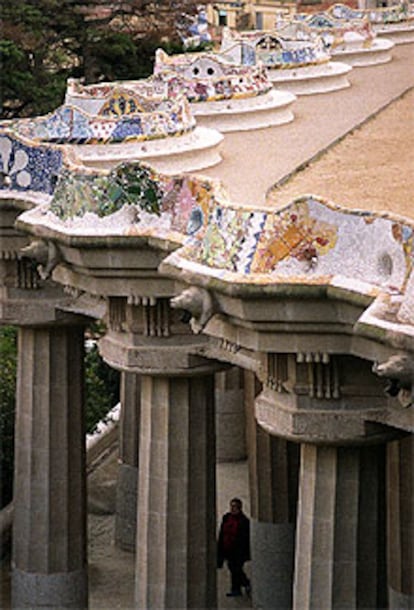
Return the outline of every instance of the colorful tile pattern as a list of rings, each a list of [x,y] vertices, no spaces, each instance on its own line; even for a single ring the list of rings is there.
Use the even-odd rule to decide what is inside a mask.
[[[188,101],[183,95],[178,95],[171,99],[150,100],[145,106],[142,99],[127,92],[122,92],[118,90],[110,93],[104,101],[99,115],[91,115],[74,106],[63,105],[52,113],[43,117],[16,120],[10,125],[18,134],[35,141],[50,142],[58,144],[80,144],[117,143],[136,140],[140,141],[179,135],[195,129],[195,120],[191,113]]]
[[[169,56],[161,49],[157,49],[153,80],[166,84],[169,97],[175,98],[183,92],[191,103],[253,97],[266,93],[272,89],[272,85],[267,76],[265,69],[261,66],[240,65],[230,64],[217,54],[211,53],[191,53]]]
[[[68,171],[62,172],[61,178],[55,190],[50,209],[52,213],[62,220],[83,216],[87,213],[94,213],[100,218],[111,215],[126,205],[135,205],[153,214],[160,215],[162,191],[151,168],[142,167],[139,163],[119,166],[108,173],[91,174],[75,173]]]
[[[53,192],[62,169],[63,157],[62,151],[52,146],[40,146],[16,136],[13,132],[0,126],[0,191],[10,190],[14,191],[43,193],[50,196]]]
[[[215,205],[207,223],[199,229],[192,241],[177,253],[187,269],[196,268],[207,275],[217,276],[230,282],[257,282],[265,284],[273,281],[303,278],[312,282],[339,275],[357,280],[402,291],[413,268],[414,227],[408,223],[401,223],[384,216],[360,212],[353,212],[335,207],[316,197],[307,197],[299,199],[283,209],[275,212],[249,211],[229,206]]]
[[[163,228],[182,235],[193,235],[205,224],[214,201],[215,191],[211,182],[190,176],[165,176],[157,174],[152,168],[138,162],[123,164],[110,171],[99,171],[84,173],[80,169],[76,172],[68,171],[63,172],[50,205],[50,212],[64,223],[76,219],[82,219],[87,214],[95,214],[97,219],[109,217],[124,207],[134,206],[150,215],[159,217]],[[145,224],[142,220],[136,229],[145,231]],[[98,224],[95,230],[99,230]]]
[[[314,36],[306,27],[299,23],[295,24],[288,22],[283,22],[277,30],[271,31],[234,32],[227,28],[224,29],[221,46],[221,55],[231,61],[249,65],[261,63],[269,68],[288,69],[320,64],[328,62],[330,57],[323,45],[322,40]]]
[[[356,39],[360,40],[362,45],[367,48],[371,46],[375,38],[375,34],[372,29],[368,16],[347,18],[339,17],[332,11],[326,11],[313,14],[302,13],[298,13],[292,16],[292,20],[306,25],[310,31],[320,36],[326,48],[333,51],[340,47],[347,46],[347,44],[354,43]],[[338,9],[337,13],[342,14],[343,12]]]
[[[354,9],[346,5],[338,3],[331,6],[326,12],[336,19],[345,20],[362,19],[367,18],[373,24],[385,24],[400,23],[406,21],[412,20],[414,17],[410,15],[408,2],[398,2],[400,3],[384,7],[373,7],[366,9]]]
[[[148,234],[182,243],[183,247],[174,254],[175,264],[211,277],[218,277],[230,283],[257,283],[265,285],[280,281],[329,282],[329,278],[340,276],[364,283],[403,292],[414,265],[414,225],[392,219],[388,216],[342,209],[314,196],[306,196],[277,211],[254,209],[231,205],[219,184],[209,180],[187,175],[165,176],[140,163],[129,163],[109,171],[96,171],[87,175],[68,170],[63,173],[50,204],[54,227],[59,226],[66,232],[81,230],[82,234],[97,235],[101,232],[100,219],[105,220],[105,232],[110,226],[111,234],[123,236]],[[122,229],[114,213],[129,209],[133,213],[124,215]],[[83,219],[88,215],[89,224],[86,234]],[[47,224],[52,217],[42,216],[41,222]]]

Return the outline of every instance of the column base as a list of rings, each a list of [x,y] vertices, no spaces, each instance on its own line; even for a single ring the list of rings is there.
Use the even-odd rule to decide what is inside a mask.
[[[88,586],[87,569],[70,572],[47,574],[27,572],[15,568],[12,573],[12,608],[29,608],[39,610],[43,609],[52,610],[50,609],[75,608],[79,610],[88,608]]]
[[[291,609],[292,605],[293,572],[294,568],[294,546],[295,528],[294,524],[288,523],[275,524],[251,520],[252,570],[252,591],[254,607],[264,610],[273,610],[277,608],[281,610]]]
[[[138,468],[127,464],[121,464],[119,468],[118,477],[116,506],[115,529],[115,545],[125,551],[135,552],[136,538],[137,506]]]
[[[388,589],[389,602],[388,606],[390,610],[412,610],[414,607],[414,595],[408,595],[398,591],[395,591],[391,586]]]

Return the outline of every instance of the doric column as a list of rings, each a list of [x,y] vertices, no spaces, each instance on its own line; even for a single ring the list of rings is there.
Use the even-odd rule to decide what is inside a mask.
[[[386,601],[384,586],[385,547],[384,540],[384,493],[383,446],[361,447],[334,447],[305,444],[301,448],[301,461],[296,544],[296,560],[293,605],[294,610],[329,608],[386,608]]]
[[[143,610],[167,608],[216,608],[215,512],[215,445],[214,422],[214,375],[200,377],[142,377],[140,461],[139,474],[136,591],[136,607]]]
[[[385,442],[399,434],[393,429],[371,422],[386,402],[382,387],[372,372],[370,362],[349,356],[341,356],[312,352],[293,355],[269,354],[263,390],[255,402],[255,412],[259,425],[273,436],[280,436],[299,442],[301,447],[298,508],[297,515],[293,596],[293,609],[298,610],[319,610],[323,608],[386,608],[385,573]]]
[[[281,438],[272,436],[258,425],[254,417],[254,401],[262,388],[252,372],[245,372],[246,415],[248,424],[249,472],[251,492],[251,527],[253,602],[255,606],[265,609],[281,608],[290,608],[292,601],[296,509],[298,478],[298,446]]]
[[[411,435],[405,439],[388,444],[387,451],[387,530],[389,602],[389,608],[395,610],[400,609],[407,610],[414,607],[414,473],[414,436]]]
[[[182,320],[182,311],[170,307],[168,297],[144,297],[128,303],[126,299],[109,299],[109,329],[100,342],[100,352],[108,363],[129,375],[138,374],[140,378],[140,405],[136,543],[136,607],[142,610],[161,610],[169,608],[216,608],[216,535],[214,374],[224,366],[201,355],[207,339],[192,335],[187,323]]]
[[[119,452],[119,466],[117,486],[116,512],[115,521],[115,544],[125,550],[135,552],[136,540],[137,483],[138,479],[138,459],[140,423],[140,378],[136,374],[123,372],[121,376],[121,406]]]
[[[238,367],[233,367],[229,370],[216,373],[215,380],[216,418],[217,442],[216,452],[218,462],[242,460],[246,458],[246,423],[244,407],[243,390],[243,371]]]
[[[85,451],[83,400],[83,328],[79,326],[43,326],[34,328],[22,327],[19,332],[19,355],[17,397],[13,549],[12,566],[12,608],[87,608],[87,579]]]

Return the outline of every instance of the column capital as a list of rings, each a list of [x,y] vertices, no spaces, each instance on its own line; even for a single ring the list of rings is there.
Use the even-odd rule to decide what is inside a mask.
[[[263,390],[255,402],[255,414],[258,422],[267,432],[293,441],[317,444],[338,445],[354,445],[383,442],[397,438],[403,433],[397,429],[390,427],[388,413],[391,408],[389,398],[385,395],[383,385],[373,373],[371,362],[348,355],[334,355],[314,352],[316,353],[280,354],[268,354]]]
[[[108,315],[107,320],[108,330],[99,343],[100,352],[105,361],[111,366],[124,372],[158,376],[186,376],[211,374],[229,367],[228,363],[220,363],[207,357],[206,348],[209,338],[202,335],[194,335],[183,312],[171,307],[169,297],[142,296],[131,298],[117,297],[109,299]]]

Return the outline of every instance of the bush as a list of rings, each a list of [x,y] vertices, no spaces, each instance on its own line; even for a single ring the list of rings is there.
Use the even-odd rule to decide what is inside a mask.
[[[100,356],[98,351],[97,344],[93,343],[91,347],[86,350],[85,361],[85,394],[86,432],[90,433],[94,432],[98,424],[119,400],[119,373],[107,365]]]
[[[14,425],[15,403],[16,369],[17,371],[17,334],[16,329],[9,327],[0,327],[0,509],[10,502],[12,498],[13,465],[14,445]]]
[[[17,364],[17,330],[12,327],[0,327],[0,509],[12,500],[13,486],[15,400]],[[99,355],[96,343],[94,341],[90,348],[85,351],[85,421],[86,432],[90,433],[95,430],[98,423],[119,400],[119,373],[108,366]]]

